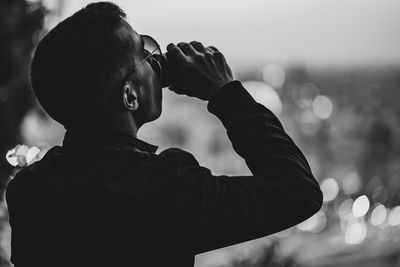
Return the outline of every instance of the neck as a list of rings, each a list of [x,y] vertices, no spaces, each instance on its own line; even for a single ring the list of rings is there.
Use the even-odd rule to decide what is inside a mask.
[[[137,137],[137,132],[141,125],[135,122],[133,118],[127,114],[121,114],[118,116],[106,117],[106,116],[101,119],[101,121],[91,123],[89,122],[83,126],[78,128],[80,133],[85,134],[107,132],[115,132],[134,137]]]
[[[132,118],[133,117],[126,114],[121,116],[112,118],[109,122],[107,126],[108,130],[116,132],[135,137],[137,137],[137,133],[141,125],[135,122],[136,121]]]

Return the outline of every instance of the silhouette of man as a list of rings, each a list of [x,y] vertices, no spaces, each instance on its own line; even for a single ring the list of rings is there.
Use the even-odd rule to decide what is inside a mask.
[[[168,44],[166,56],[178,77],[169,89],[178,93],[198,98],[208,102],[207,109],[221,120],[236,152],[244,158],[253,176],[214,176],[209,169],[202,167],[190,153],[176,148],[167,149],[156,155],[156,147],[136,138],[137,132],[142,125],[158,118],[161,113],[162,91],[156,43],[152,38],[136,33],[126,21],[124,12],[115,4],[103,2],[91,4],[60,23],[45,36],[38,45],[32,64],[31,75],[32,86],[40,103],[50,116],[64,125],[67,130],[62,146],[52,147],[41,160],[21,170],[9,184],[6,195],[12,230],[12,262],[17,266],[193,266],[196,254],[269,235],[300,223],[319,210],[322,200],[320,189],[303,154],[286,133],[273,113],[253,99],[239,81],[235,81],[223,55],[215,47],[205,47],[199,42]],[[144,50],[151,45],[156,46],[154,51]]]

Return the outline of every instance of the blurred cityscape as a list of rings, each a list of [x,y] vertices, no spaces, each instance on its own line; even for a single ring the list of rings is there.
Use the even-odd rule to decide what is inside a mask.
[[[235,73],[255,99],[272,110],[282,122],[285,129],[306,155],[315,176],[320,183],[324,198],[323,208],[312,217],[296,226],[274,235],[206,253],[196,256],[196,267],[227,266],[293,266],[389,267],[400,266],[400,137],[400,65],[392,64],[385,66],[366,65],[355,67],[313,67],[303,64],[287,64],[266,63],[255,65]],[[64,132],[62,126],[50,119],[34,100],[29,84],[29,62],[35,45],[45,31],[45,20],[57,15],[58,9],[47,10],[41,1],[29,1],[15,0],[0,2],[0,129],[0,185],[3,192],[6,184],[20,168],[39,160],[52,146],[61,144]],[[201,164],[211,169],[214,174],[242,175],[251,174],[244,161],[234,151],[224,128],[217,118],[207,112],[206,103],[192,98],[179,96],[165,88],[163,104],[163,113],[160,119],[143,127],[139,132],[139,138],[159,146],[159,152],[168,147],[178,147],[192,152]],[[4,200],[0,202],[0,266],[10,266],[10,228],[8,222],[7,206]],[[90,152],[82,148],[83,152],[90,158]]]

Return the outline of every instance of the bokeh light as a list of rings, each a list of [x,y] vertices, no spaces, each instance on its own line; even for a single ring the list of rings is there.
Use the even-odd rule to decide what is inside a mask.
[[[381,185],[383,184],[382,180],[379,176],[375,176],[371,178],[366,185],[366,192],[371,193],[373,193],[375,189]]]
[[[387,201],[388,197],[388,191],[384,185],[379,185],[379,186],[375,188],[372,195],[372,199],[376,202],[385,203]]]
[[[16,156],[20,167],[24,166],[27,162],[26,160],[26,156],[29,150],[29,148],[25,145],[20,145],[16,150]]]
[[[338,212],[338,214],[341,219],[344,220],[348,214],[351,214],[353,203],[354,201],[351,198],[344,200],[339,206],[337,214]]]
[[[314,98],[318,95],[319,95],[319,90],[317,86],[311,83],[306,83],[304,84],[295,86],[292,91],[293,93],[293,99],[297,105],[301,108],[304,108],[311,107]]]
[[[368,197],[364,195],[363,195],[359,197],[354,201],[352,209],[353,215],[356,217],[361,217],[365,215],[368,211],[370,207],[370,203]]]
[[[327,223],[327,219],[325,213],[321,211],[319,211],[311,217],[303,222],[297,225],[297,228],[302,231],[305,231],[313,233],[317,233],[321,231],[325,228]]]
[[[396,206],[389,212],[388,219],[388,224],[391,226],[395,226],[400,225],[400,206]]]
[[[365,240],[367,233],[367,227],[365,223],[361,222],[355,222],[348,227],[345,233],[345,241],[347,244],[356,245],[361,243]]]
[[[49,146],[49,144],[62,144],[62,138],[66,130],[62,125],[48,117],[43,116],[38,110],[34,109],[34,110],[29,111],[21,123],[20,128],[22,138],[25,144],[32,146],[36,145],[45,146]]]
[[[318,118],[323,120],[328,119],[331,115],[333,110],[333,106],[332,102],[329,97],[323,95],[320,95],[316,96],[312,103],[312,108],[314,113]]]
[[[290,235],[293,231],[293,227],[289,228],[274,234],[274,236],[278,237],[279,238],[284,238]]]
[[[378,204],[373,210],[370,217],[370,221],[372,225],[377,226],[378,226],[384,223],[386,219],[387,215],[387,211],[384,205],[380,204]]]
[[[262,104],[272,111],[275,115],[279,115],[281,113],[282,109],[282,103],[279,96],[273,88],[267,84],[263,82],[257,81],[245,81],[247,82],[243,82],[243,85],[248,91],[256,101]]]
[[[361,179],[359,173],[355,171],[351,172],[349,172],[343,177],[342,184],[342,188],[344,192],[345,193],[349,195],[353,194],[358,193],[361,188]]]
[[[16,154],[16,148],[14,148],[10,150],[6,153],[6,159],[9,164],[15,167],[18,166],[18,160]]]
[[[31,164],[34,160],[38,158],[40,151],[40,149],[38,147],[34,146],[32,147],[28,150],[28,151],[26,155],[26,158],[27,164]]]
[[[326,202],[331,201],[335,199],[339,192],[339,186],[336,180],[332,178],[328,178],[321,182],[321,184],[320,187],[323,194],[323,201]]]
[[[276,64],[269,64],[265,66],[264,66],[262,74],[263,76],[263,80],[274,88],[276,89],[280,89],[283,85],[285,81],[285,72],[282,67]]]
[[[24,145],[17,145],[16,147],[10,150],[6,153],[6,159],[9,164],[15,167],[23,167],[31,164],[43,157],[46,151],[44,150],[39,149],[38,147],[34,146],[30,148],[28,146]]]

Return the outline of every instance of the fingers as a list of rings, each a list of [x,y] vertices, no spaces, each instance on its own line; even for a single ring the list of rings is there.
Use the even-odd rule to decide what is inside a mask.
[[[176,45],[172,43],[167,46],[167,50],[170,54],[182,59],[186,56],[187,57],[189,57],[199,53],[214,54],[220,54],[220,52],[216,47],[212,46],[210,46],[204,47],[202,43],[197,41],[193,41],[189,43],[181,42]]]
[[[209,47],[205,48],[211,52],[219,52],[219,51],[216,47],[212,46],[207,46]]]
[[[198,52],[193,48],[193,46],[191,44],[183,42],[179,42],[177,46],[181,49],[186,56],[192,56]]]
[[[212,46],[207,46],[205,49],[210,53],[211,53],[216,60],[221,63],[225,63],[225,59],[223,55],[216,47]]]
[[[176,45],[172,43],[167,46],[167,56],[171,59],[171,63],[176,64],[176,66],[186,67],[195,65],[205,61],[214,66],[217,64],[221,67],[226,65],[225,59],[222,53],[214,46],[210,46],[204,47],[202,43],[197,41],[193,41],[189,43],[181,42]]]
[[[167,46],[167,49],[168,53],[175,61],[179,62],[188,62],[189,58],[199,54],[199,50],[195,49],[191,44],[183,42],[181,42],[176,45],[172,43]],[[199,48],[197,49],[202,49],[202,44],[198,42],[194,45]],[[203,48],[205,51],[204,47]]]
[[[171,43],[167,46],[167,50],[170,55],[176,60],[181,60],[186,61],[186,57],[182,50],[179,47],[172,43]]]
[[[194,41],[190,42],[190,43],[194,49],[201,53],[205,53],[206,51],[206,50],[202,43],[197,41]]]

